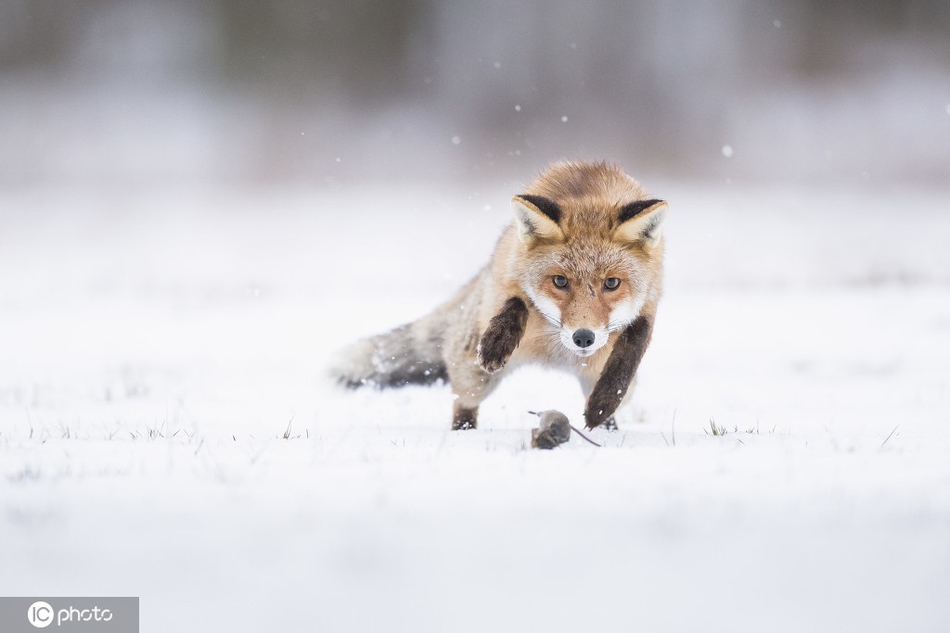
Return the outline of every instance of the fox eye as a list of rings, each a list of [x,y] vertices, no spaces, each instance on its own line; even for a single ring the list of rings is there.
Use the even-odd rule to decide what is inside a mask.
[[[562,289],[568,287],[568,280],[565,276],[559,275],[555,275],[552,279],[555,286]]]
[[[604,281],[604,288],[609,291],[612,291],[617,289],[621,283],[621,279],[612,277],[608,278]]]

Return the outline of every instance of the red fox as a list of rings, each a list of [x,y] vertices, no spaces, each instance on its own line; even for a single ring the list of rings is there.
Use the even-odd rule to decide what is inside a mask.
[[[514,367],[531,363],[558,368],[576,374],[586,399],[585,426],[612,425],[614,412],[631,394],[637,368],[649,344],[662,287],[663,242],[661,229],[669,207],[665,201],[649,198],[638,183],[619,168],[605,163],[561,162],[549,166],[525,191],[512,199],[513,222],[504,231],[488,264],[451,299],[420,320],[356,343],[341,354],[332,374],[347,387],[373,386],[379,388],[449,381],[455,396],[452,429],[476,429],[479,405]]]

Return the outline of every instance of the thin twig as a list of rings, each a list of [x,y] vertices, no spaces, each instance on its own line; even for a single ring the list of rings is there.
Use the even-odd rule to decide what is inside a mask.
[[[885,447],[884,446],[891,438],[895,433],[899,427],[897,424],[894,428],[882,443],[881,448]]]

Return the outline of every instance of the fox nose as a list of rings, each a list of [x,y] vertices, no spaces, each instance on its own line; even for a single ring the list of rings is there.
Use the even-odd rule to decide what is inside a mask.
[[[572,337],[574,344],[581,348],[587,348],[594,344],[595,336],[592,331],[585,329],[581,329],[574,332]]]

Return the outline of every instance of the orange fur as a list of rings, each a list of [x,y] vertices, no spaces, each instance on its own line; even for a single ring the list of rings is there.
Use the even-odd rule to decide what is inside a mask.
[[[619,333],[639,317],[653,321],[662,289],[663,242],[660,228],[668,208],[665,202],[648,199],[641,185],[618,168],[604,163],[562,162],[552,165],[512,201],[515,220],[504,232],[487,267],[448,302],[429,315],[401,330],[409,360],[441,358],[444,364],[438,367],[447,377],[456,396],[455,411],[456,428],[473,428],[478,406],[513,367],[533,363],[563,369],[578,376],[586,398],[590,396],[611,355]],[[527,319],[510,319],[511,323],[525,323],[520,342],[508,357],[489,364],[479,353],[479,342],[490,322],[512,297],[520,298],[527,307]],[[336,374],[350,385],[363,383],[371,371],[359,357]],[[374,339],[376,348],[400,349],[392,334]],[[590,347],[577,346],[577,331],[588,331],[594,340]],[[620,281],[615,290],[606,287],[607,279]],[[387,384],[402,384],[379,372]],[[502,368],[490,373],[483,367]],[[406,378],[405,383],[424,381]]]

